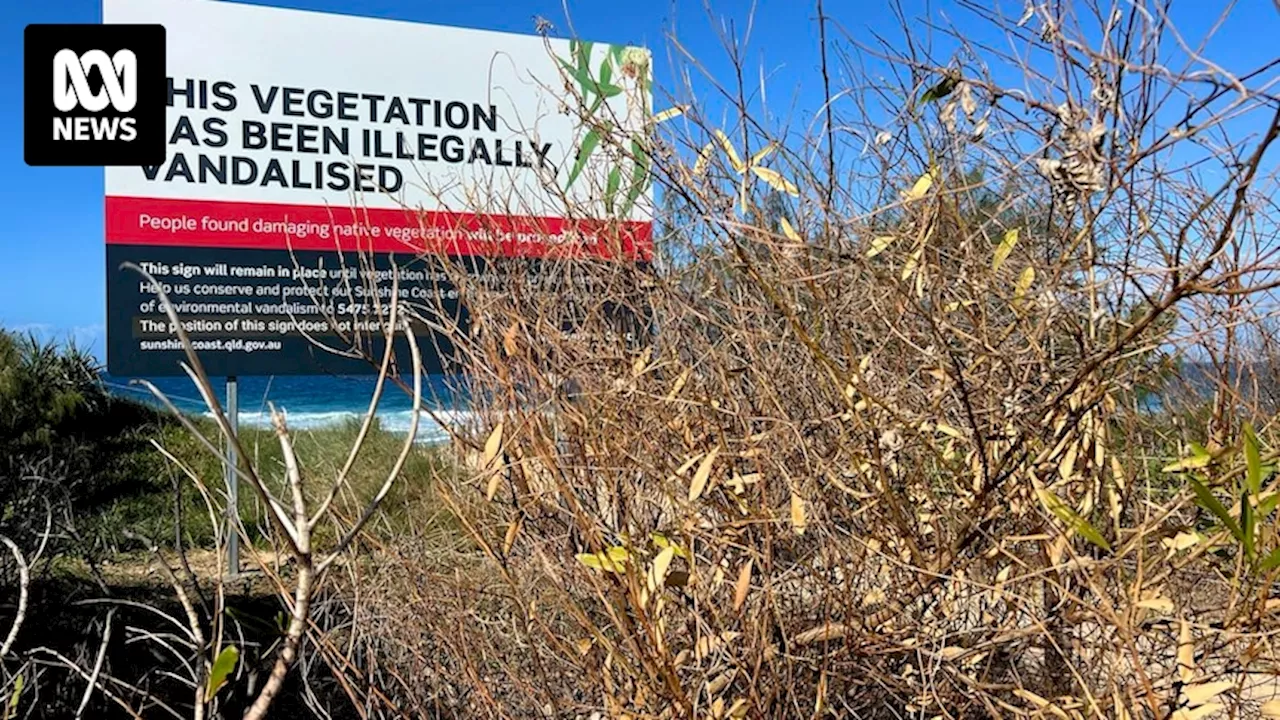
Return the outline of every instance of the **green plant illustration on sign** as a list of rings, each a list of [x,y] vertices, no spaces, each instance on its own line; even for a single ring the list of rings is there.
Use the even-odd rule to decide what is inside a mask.
[[[617,218],[628,218],[637,201],[651,186],[651,154],[652,130],[657,124],[680,114],[683,109],[675,107],[653,116],[649,100],[652,87],[650,52],[644,48],[605,44],[598,60],[592,55],[598,46],[591,42],[570,40],[570,58],[556,57],[565,75],[568,88],[576,97],[586,130],[578,144],[576,154],[565,181],[566,192],[578,182],[591,159],[601,153],[607,157],[605,182],[602,199],[606,213]],[[616,117],[607,101],[621,95],[625,98],[625,117]]]

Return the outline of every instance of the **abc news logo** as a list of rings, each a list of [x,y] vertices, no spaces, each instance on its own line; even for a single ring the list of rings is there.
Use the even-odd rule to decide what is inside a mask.
[[[165,70],[165,30],[161,25],[28,25],[24,37],[24,151],[28,165],[89,166],[154,165],[163,164],[166,155],[165,116],[167,84]]]

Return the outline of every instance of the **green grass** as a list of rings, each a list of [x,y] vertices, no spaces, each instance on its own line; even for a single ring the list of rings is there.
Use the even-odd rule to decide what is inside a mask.
[[[192,549],[213,546],[215,521],[195,481],[151,444],[152,439],[198,477],[212,495],[218,513],[225,504],[224,470],[221,460],[176,422],[164,422],[139,431],[114,456],[103,458],[119,494],[85,507],[79,521],[80,531],[100,558],[136,549],[137,543],[126,539],[126,530],[147,536],[163,547],[173,547],[180,526],[183,545]],[[431,446],[414,446],[369,531],[388,536],[440,520],[432,490],[432,479],[447,467],[443,452]],[[356,422],[292,433],[308,497],[314,502],[327,493],[349,453],[359,430]],[[353,518],[383,483],[403,445],[404,436],[375,427],[369,434],[350,473],[350,490],[340,495],[334,506],[341,516]],[[285,492],[283,455],[275,432],[267,428],[241,427],[240,438],[248,459],[268,486],[291,507]],[[247,482],[240,481],[238,509],[253,542],[266,543],[266,519],[263,506]],[[196,424],[206,436],[223,447],[213,422],[202,418]],[[333,527],[323,525],[317,532],[320,543],[333,537]]]

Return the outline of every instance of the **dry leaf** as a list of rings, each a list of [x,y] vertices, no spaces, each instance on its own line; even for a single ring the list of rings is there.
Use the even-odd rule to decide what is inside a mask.
[[[501,444],[503,432],[503,423],[499,422],[488,437],[484,446],[481,462],[481,467],[487,469],[492,465],[498,454]]]
[[[714,150],[714,143],[708,142],[701,150],[696,160],[692,171],[695,176],[700,176],[705,173],[710,161],[711,156]]]
[[[666,397],[665,400],[669,402],[675,399],[686,384],[690,374],[690,370],[686,369],[678,376],[672,388]]]
[[[519,328],[518,323],[514,323],[504,332],[503,339],[503,344],[505,352],[508,356],[512,356],[516,354],[518,349],[516,342],[516,338]]]
[[[757,167],[752,166],[752,171],[765,182],[776,190],[795,196],[799,196],[799,190],[794,184],[779,173],[769,168]]]
[[[652,353],[652,346],[646,348],[636,359],[633,363],[632,372],[633,377],[637,377],[643,373],[647,367]]]
[[[851,631],[850,627],[841,623],[828,623],[798,634],[793,640],[794,644],[801,646],[811,644],[815,642],[839,639],[848,635]]]
[[[675,555],[675,547],[669,546],[658,553],[653,562],[648,577],[648,588],[651,593],[664,585],[671,563]]]
[[[510,524],[504,538],[503,549],[503,554],[509,554],[517,537],[522,525],[522,516],[517,516]]]
[[[804,533],[807,525],[806,513],[804,500],[797,493],[793,492],[791,496],[790,507],[791,520],[794,532],[798,535]]]
[[[1177,652],[1177,658],[1179,677],[1183,683],[1190,683],[1194,675],[1194,648],[1191,633],[1191,625],[1183,618],[1180,622],[1180,628]]]
[[[1182,690],[1190,706],[1199,706],[1234,687],[1235,683],[1228,681],[1220,681],[1186,686]]]
[[[499,422],[495,427],[486,441],[482,455],[481,464],[483,471],[489,475],[486,490],[486,499],[491,502],[499,487],[501,478],[496,467],[498,455],[500,451],[503,433],[503,423]]]
[[[777,142],[771,142],[762,149],[756,153],[750,158],[749,163],[750,165],[754,166],[761,162],[766,157],[775,150],[777,146]]]
[[[739,156],[726,134],[721,130],[716,129],[715,134],[726,153],[734,170],[740,174],[746,171],[745,165]]]
[[[590,650],[593,644],[592,640],[588,638],[577,640],[576,646],[580,655],[586,655]]]
[[[1060,460],[1058,468],[1060,476],[1063,480],[1070,480],[1074,475],[1074,468],[1078,453],[1078,445],[1071,444],[1067,449],[1062,459]]]
[[[743,565],[739,573],[735,586],[735,590],[733,604],[733,609],[738,612],[743,605],[749,592],[754,559],[750,557]]]
[[[689,502],[694,502],[701,496],[705,489],[710,476],[713,464],[720,451],[719,445],[710,451],[703,459],[692,479],[688,496]]]
[[[1175,609],[1174,603],[1170,599],[1163,597],[1156,597],[1140,601],[1136,603],[1137,607],[1151,610],[1162,613],[1169,614],[1173,613]]]
[[[1260,709],[1261,716],[1265,718],[1280,718],[1280,699],[1275,700],[1271,700],[1263,704]]]
[[[1173,714],[1172,720],[1200,720],[1219,711],[1226,706],[1219,703],[1209,703],[1192,709],[1184,708],[1179,710]]]
[[[1173,553],[1193,547],[1200,542],[1200,537],[1197,533],[1184,531],[1178,533],[1172,538],[1165,538],[1160,542]]]
[[[920,248],[911,254],[904,264],[901,276],[901,280],[906,280],[916,271],[924,248]]]
[[[967,648],[956,646],[950,646],[948,647],[944,647],[939,653],[940,657],[945,660],[954,660],[967,652]]]
[[[656,124],[661,123],[681,115],[685,112],[686,106],[674,106],[658,113],[653,116],[653,122]]]

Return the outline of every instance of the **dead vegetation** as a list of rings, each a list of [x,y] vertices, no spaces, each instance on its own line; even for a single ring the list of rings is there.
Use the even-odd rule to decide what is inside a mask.
[[[949,25],[929,28],[945,53],[922,44],[921,20],[902,14],[902,37],[859,46],[817,5],[827,101],[799,135],[766,123],[741,52],[730,45],[738,77],[669,89],[646,137],[617,136],[605,118],[587,117],[610,159],[644,169],[661,196],[653,262],[548,261],[541,277],[569,278],[556,293],[528,291],[523,270],[483,282],[453,267],[470,313],[466,326],[426,307],[386,308],[393,318],[413,317],[455,341],[479,422],[456,432],[457,471],[437,478],[436,490],[463,539],[442,542],[439,527],[365,545],[366,557],[320,577],[353,538],[345,532],[322,562],[302,544],[329,506],[283,505],[275,522],[299,564],[280,586],[294,615],[275,669],[327,665],[361,717],[627,718],[966,717],[1196,718],[1280,716],[1276,638],[1280,625],[1275,406],[1273,145],[1280,128],[1274,60],[1260,67],[1221,67],[1178,32],[1166,5],[1049,2],[1011,18],[963,1],[966,23],[1003,43],[984,46]],[[889,69],[885,77],[841,88],[871,58]],[[620,185],[601,178],[600,196],[615,197]],[[590,89],[582,85],[579,112],[591,113]],[[692,78],[700,65],[672,50]],[[398,382],[413,387],[417,374],[400,367]],[[728,121],[713,121],[709,108],[729,108]],[[305,609],[323,591],[323,612]]]

